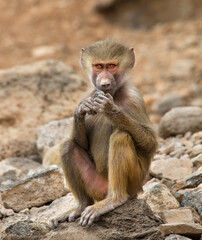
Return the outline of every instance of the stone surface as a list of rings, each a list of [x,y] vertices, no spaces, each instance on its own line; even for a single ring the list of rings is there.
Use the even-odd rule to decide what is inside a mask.
[[[175,234],[172,234],[168,236],[164,239],[167,240],[192,240],[190,238]]]
[[[195,172],[185,178],[187,187],[193,187],[191,188],[196,187],[198,186],[198,185],[202,183],[202,171],[199,170]]]
[[[50,168],[32,176],[16,182],[13,184],[9,185],[5,188],[1,189],[0,193],[5,208],[9,208],[15,210],[13,211],[18,212],[26,208],[30,208],[36,206],[41,206],[44,204],[54,200],[63,196],[66,192],[64,185],[64,178],[62,174],[60,168],[55,167]]]
[[[194,167],[197,167],[202,166],[202,154],[200,154],[195,157],[191,159],[191,161]]]
[[[13,215],[14,213],[15,212],[11,209],[7,209],[3,206],[3,202],[1,198],[1,195],[0,198],[0,219],[3,217],[7,217]]]
[[[194,157],[200,154],[202,154],[202,144],[197,144],[199,145],[194,146],[191,153],[191,156]]]
[[[38,154],[36,146],[37,145],[33,142],[27,141],[13,140],[9,140],[8,143],[0,145],[0,161],[7,158],[16,157],[28,157],[33,155],[37,155]]]
[[[159,213],[159,215],[164,222],[165,223],[194,223],[194,218],[191,210],[186,208],[178,208],[180,209],[175,209],[165,210]]]
[[[200,237],[202,233],[202,226],[199,224],[194,224],[178,223],[175,223],[171,224],[164,224],[160,225],[160,228],[163,235],[166,236],[173,233],[176,234],[182,234],[184,236],[191,237],[191,239],[193,238],[200,239]]]
[[[179,180],[184,179],[184,178],[192,173],[192,164],[190,160],[189,159],[185,159],[169,158],[171,159],[161,160],[157,160],[152,162],[150,168],[152,173],[156,174],[154,175],[159,175],[165,178],[168,178],[174,180]]]
[[[175,135],[179,134],[183,134],[189,131],[194,133],[195,132],[202,130],[202,108],[198,107],[177,107],[179,108],[174,108],[165,114],[162,118],[159,125],[159,135],[164,138]]]
[[[185,189],[183,190],[173,191],[172,189],[172,194],[173,194],[180,204],[181,204],[183,198],[185,193],[191,191],[189,189]]]
[[[69,193],[65,196],[55,200],[48,206],[44,206],[39,208],[37,207],[32,208],[30,211],[31,216],[30,219],[35,222],[44,222],[49,223],[47,222],[57,214],[58,215],[64,213],[64,211],[69,211],[70,213],[73,209],[74,210],[78,203],[77,202],[74,197],[72,193]]]
[[[46,223],[35,223],[31,221],[20,221],[11,225],[7,228],[6,228],[2,234],[1,239],[2,240],[39,240],[43,239],[44,235],[51,230],[49,228]]]
[[[40,126],[53,120],[66,118],[72,116],[74,110],[78,104],[83,91],[82,88],[86,86],[84,79],[77,74],[71,67],[66,65],[62,62],[51,60],[44,60],[27,65],[14,67],[6,70],[0,70],[0,129],[1,135],[0,144],[5,144],[12,139],[16,139],[24,141],[28,140],[35,142],[37,133]]]
[[[171,193],[169,189],[164,185],[160,183],[152,183],[153,186],[147,190],[143,190],[145,191],[145,199],[146,201],[154,212],[157,213],[160,211],[171,209],[175,209],[180,207],[179,203],[176,199]]]
[[[202,189],[198,189],[200,190],[193,190],[185,193],[181,203],[181,206],[186,207],[191,207],[195,208],[198,213],[201,214],[202,212]]]
[[[57,121],[52,121],[49,123],[45,125],[40,127],[40,129],[38,133],[37,144],[37,148],[39,152],[42,152],[44,147],[52,147],[58,144],[65,139],[67,139],[69,136],[71,132],[71,127],[73,123],[73,118],[67,118],[69,119],[64,119]]]
[[[5,185],[9,180],[9,183],[11,183],[17,180],[19,180],[33,173],[34,172],[39,171],[44,169],[44,167],[40,164],[27,158],[9,158],[0,162],[0,184],[4,184]]]
[[[172,109],[172,108],[179,107],[185,105],[185,102],[183,98],[177,93],[170,93],[165,96],[158,102],[157,109],[159,113],[163,114]]]
[[[194,141],[202,140],[202,131],[201,131],[194,133],[193,136]]]
[[[159,218],[155,217],[151,210],[144,200],[137,199],[133,199],[128,201],[124,204],[116,209],[102,216],[97,222],[93,223],[92,227],[88,228],[88,227],[83,228],[78,225],[78,220],[76,220],[76,223],[61,223],[58,228],[51,232],[47,234],[44,240],[54,240],[58,239],[63,240],[69,239],[74,240],[82,239],[83,240],[104,240],[111,239],[115,240],[126,239],[142,239],[161,240],[163,239],[159,231],[159,226],[162,222]]]

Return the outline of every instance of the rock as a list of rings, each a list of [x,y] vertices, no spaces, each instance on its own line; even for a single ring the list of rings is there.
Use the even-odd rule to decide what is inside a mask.
[[[63,140],[68,138],[71,132],[71,128],[73,123],[73,118],[67,118],[69,119],[64,119],[57,121],[52,121],[49,123],[45,125],[40,127],[40,129],[38,133],[37,143],[37,147],[38,151],[42,153],[43,150],[45,146],[50,147],[52,147],[62,142]]]
[[[175,223],[194,223],[194,218],[191,210],[186,208],[178,208],[180,209],[175,209],[165,210],[159,213],[159,215],[164,222],[165,223],[170,223],[168,224]]]
[[[172,191],[177,191],[186,187],[186,181],[184,180],[178,180],[180,181],[176,181],[176,182],[172,188]]]
[[[193,190],[185,193],[181,203],[182,208],[183,207],[193,207],[200,215],[202,212],[202,189],[197,189],[199,190]]]
[[[13,211],[18,212],[26,208],[30,208],[36,206],[41,206],[44,204],[54,200],[63,196],[66,192],[64,185],[64,178],[62,174],[60,169],[56,167],[51,167],[46,170],[44,170],[37,174],[14,183],[14,184],[9,185],[1,190],[1,197],[5,208],[9,208],[15,210]]]
[[[172,234],[168,236],[164,239],[167,240],[191,240],[191,239],[180,235],[174,234]]]
[[[202,145],[201,144],[197,144],[199,145],[194,146],[191,153],[191,157],[194,157],[200,154],[202,154]]]
[[[44,169],[44,167],[40,164],[27,158],[9,158],[0,162],[0,184],[3,184],[3,182],[9,180],[10,182],[11,183],[17,180],[19,180],[25,177],[31,173],[32,172],[34,172],[39,171]]]
[[[51,60],[45,60],[28,65],[20,66],[5,70],[0,70],[0,130],[2,138],[0,140],[0,144],[5,143],[12,138],[13,139],[25,140],[29,139],[31,141],[36,139],[36,135],[38,131],[38,127],[53,120],[67,118],[73,114],[73,110],[78,104],[79,99],[77,95],[82,93],[86,85],[84,79],[78,75],[76,73],[71,67],[66,65],[62,62]],[[75,93],[73,90],[79,90]]]
[[[192,239],[199,239],[202,233],[202,226],[199,224],[195,224],[177,223],[174,223],[170,224],[164,224],[160,225],[160,228],[163,235],[166,236],[173,233],[176,234],[180,234],[184,236],[190,237]]]
[[[191,174],[192,172],[192,164],[190,160],[189,159],[185,159],[169,158],[171,159],[163,160],[157,160],[152,162],[151,165],[150,170],[151,168],[151,173],[154,173],[155,175],[159,175],[165,178],[168,178],[172,180],[180,180],[185,178],[186,176]]]
[[[0,195],[0,220],[2,217],[6,217],[14,215],[14,211],[11,209],[6,209],[3,205],[3,203]],[[1,230],[0,232],[1,234]]]
[[[100,218],[97,222],[93,223],[93,226],[89,228],[82,228],[78,226],[78,220],[76,220],[76,223],[61,223],[58,228],[53,231],[55,232],[49,232],[43,240],[69,239],[76,240],[80,239],[85,240],[93,239],[94,240],[98,240],[111,239],[115,240],[126,239],[141,239],[162,240],[162,237],[159,231],[159,225],[162,224],[162,221],[154,215],[149,207],[144,200],[138,199],[133,199],[126,202],[126,203],[112,211],[100,217]]]
[[[191,161],[194,167],[198,167],[202,165],[202,154],[200,154],[195,157],[196,158],[191,159]]]
[[[193,137],[194,141],[201,140],[202,140],[202,131],[201,131],[194,133],[192,137]]]
[[[69,211],[71,212],[77,205],[78,204],[74,197],[72,193],[69,193],[65,196],[55,200],[48,206],[43,206],[39,208],[37,208],[35,207],[30,210],[31,215],[30,219],[35,222],[44,222],[49,223],[47,222],[57,214],[58,215],[64,213],[64,211]]]
[[[202,130],[202,108],[196,107],[177,107],[179,108],[174,108],[165,114],[161,119],[159,126],[159,135],[164,138],[166,138],[170,136],[181,134],[183,134],[189,131],[193,133]]]
[[[185,105],[185,100],[177,93],[170,93],[168,94],[161,99],[158,103],[157,107],[157,111],[162,114],[163,114],[172,109],[172,108],[179,107]]]
[[[145,199],[146,201],[154,212],[158,214],[158,212],[165,210],[171,209],[175,209],[180,207],[179,203],[166,186],[160,183],[152,183],[153,186],[151,188],[145,189],[144,188],[145,194]]]
[[[7,228],[5,230],[2,234],[1,239],[4,240],[39,240],[43,239],[44,235],[51,230],[49,228],[46,223],[35,223],[31,221],[19,221],[11,225]]]
[[[63,87],[62,91],[66,94],[76,88],[80,86],[84,83],[83,79],[77,75],[75,73],[71,67],[64,64],[64,63],[52,60],[44,60],[29,65],[19,66],[6,70],[0,70],[0,95],[5,97],[5,93],[8,97],[13,91],[22,91],[28,88],[31,92],[44,98],[45,100],[54,101],[54,99],[59,97],[59,87]]]
[[[48,147],[44,147],[43,154],[43,159],[42,163],[44,167],[47,167],[53,165],[57,165],[61,167],[62,167],[61,162],[61,153],[60,155],[63,145],[63,143],[59,144],[58,144],[50,148]]]
[[[8,143],[0,145],[0,161],[7,158],[16,157],[29,157],[33,155],[37,155],[38,154],[37,150],[36,145],[34,142],[26,141],[14,140],[10,140]]]
[[[153,178],[151,179],[144,184],[143,187],[143,191],[145,192],[149,192],[153,186],[154,186],[158,183],[160,183],[160,179],[159,181],[157,178]]]
[[[173,194],[180,204],[181,204],[183,198],[185,193],[191,191],[188,189],[183,189],[185,190],[173,191],[172,189],[172,194]]]
[[[200,170],[197,171],[190,175],[185,178],[187,186],[187,187],[194,188],[192,187],[197,187],[198,185],[202,183],[202,171],[198,171]]]
[[[174,151],[170,153],[170,157],[174,157],[179,158],[185,153],[186,149],[185,147],[181,147],[181,148]]]
[[[180,60],[173,62],[173,64],[170,71],[171,71],[172,78],[173,77],[178,79],[179,77],[180,79],[182,78],[186,78],[191,75],[192,72],[195,67],[195,62],[193,60],[189,59],[184,59]]]

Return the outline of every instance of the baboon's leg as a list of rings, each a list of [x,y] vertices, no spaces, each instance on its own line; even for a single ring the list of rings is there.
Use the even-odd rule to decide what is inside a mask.
[[[78,201],[78,208],[70,213],[66,212],[52,219],[50,224],[52,228],[57,227],[58,223],[64,221],[69,217],[69,221],[74,221],[83,211],[86,207],[94,203],[93,199],[100,200],[104,199],[106,197],[108,190],[108,183],[106,179],[101,176],[97,174],[94,164],[87,153],[81,148],[72,140],[67,140],[64,144],[62,151],[62,157],[61,157],[64,174],[69,186],[75,197]]]
[[[137,193],[139,189],[142,184],[143,176],[143,172],[140,165],[140,161],[138,157],[136,152],[134,143],[129,133],[120,130],[116,130],[110,137],[109,160],[109,192],[106,199],[96,203],[92,206],[88,206],[82,214],[81,216],[80,223],[83,226],[87,225],[91,225],[93,221],[103,214],[110,211],[124,203],[128,198],[133,196]]]

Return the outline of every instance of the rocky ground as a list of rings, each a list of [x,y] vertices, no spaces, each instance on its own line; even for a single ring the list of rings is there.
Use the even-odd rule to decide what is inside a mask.
[[[11,140],[7,143],[1,145],[0,180],[0,235],[2,240],[13,239],[67,239],[65,238],[77,239],[82,236],[82,239],[183,239],[200,239],[202,232],[201,222],[202,216],[202,108],[195,106],[173,107],[165,113],[158,124],[159,142],[159,147],[152,162],[148,179],[143,188],[143,193],[139,194],[138,199],[133,199],[114,211],[104,216],[90,228],[81,228],[75,223],[62,223],[55,231],[49,228],[48,221],[56,214],[60,214],[66,210],[71,211],[76,205],[76,201],[64,183],[64,178],[61,169],[55,166],[48,166],[50,162],[41,163],[43,152],[45,155],[44,160],[53,157],[48,155],[50,147],[57,147],[59,143],[68,137],[71,129],[72,118],[68,118],[50,122],[40,127],[36,141]],[[83,86],[83,80],[72,69],[61,62],[53,61],[44,61],[3,71],[1,75],[1,83],[7,90],[7,94],[17,94],[26,88],[29,97],[36,95],[45,110],[49,103],[57,104],[67,100],[71,92]],[[47,98],[51,93],[52,99]],[[56,77],[58,81],[53,81]],[[13,116],[13,121],[17,120]]]
[[[0,240],[36,239],[59,240],[68,238],[73,239],[168,239],[200,239],[202,232],[202,106],[202,70],[201,65],[202,29],[201,0],[181,1],[177,0],[165,1],[156,0],[136,1],[102,0],[98,1],[88,0],[83,4],[78,0],[24,0],[12,1],[0,0],[0,137]],[[137,200],[133,200],[103,217],[90,228],[81,228],[75,223],[63,223],[53,231],[47,225],[50,218],[64,211],[64,207],[70,210],[76,206],[76,202],[64,183],[63,175],[60,168],[42,165],[42,154],[47,148],[55,146],[68,136],[73,112],[83,95],[90,85],[79,66],[79,50],[92,42],[107,37],[115,38],[135,48],[136,56],[136,67],[131,73],[131,81],[143,94],[151,120],[159,134],[159,147],[150,168],[150,174],[144,186],[144,192],[139,195]]]

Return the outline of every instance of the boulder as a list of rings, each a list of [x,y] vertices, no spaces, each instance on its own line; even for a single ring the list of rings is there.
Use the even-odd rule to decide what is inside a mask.
[[[174,136],[180,134],[184,134],[189,131],[193,133],[202,130],[202,108],[198,107],[177,107],[179,108],[174,108],[165,114],[161,119],[159,126],[159,135],[164,138],[166,138],[170,136]]]
[[[69,137],[70,135],[73,122],[73,118],[67,118],[69,119],[64,119],[56,121],[52,121],[45,125],[41,126],[38,133],[37,144],[37,148],[40,153],[42,153],[45,146],[46,147],[52,147],[60,143]]]
[[[140,199],[133,199],[126,202],[126,203],[110,212],[103,215],[98,221],[93,223],[92,227],[82,227],[78,226],[79,219],[74,223],[65,222],[60,224],[58,228],[50,232],[42,239],[45,240],[69,239],[76,240],[80,239],[85,240],[90,240],[88,239],[96,240],[111,239],[115,240],[126,239],[142,239],[161,240],[163,239],[159,230],[159,225],[162,224],[162,221],[154,215],[149,207],[144,200]]]
[[[24,158],[39,154],[38,153],[37,150],[36,145],[34,142],[18,140],[9,140],[7,143],[0,145],[0,161],[7,158],[16,157],[20,157]]]
[[[166,114],[165,113],[173,108],[178,107],[185,105],[185,100],[177,93],[170,93],[166,95],[157,103],[157,111],[162,114]]]
[[[1,135],[0,144],[6,143],[11,139],[26,140],[35,141],[38,127],[53,120],[66,118],[72,115],[75,108],[78,104],[79,101],[78,94],[83,92],[85,84],[84,79],[77,74],[71,67],[66,65],[62,62],[51,60],[46,60],[33,63],[28,65],[20,66],[5,70],[0,70],[0,129]],[[79,92],[74,93],[77,89]]]
[[[29,208],[36,206],[41,206],[49,202],[61,197],[67,193],[64,184],[64,178],[62,173],[60,169],[56,167],[51,167],[38,173],[9,185],[0,190],[0,194],[4,207],[8,209],[13,209],[16,213],[24,209]]]
[[[62,91],[67,97],[68,93],[84,84],[84,80],[75,73],[73,69],[69,66],[65,65],[64,63],[52,60],[45,60],[27,65],[22,66],[18,66],[7,70],[0,70],[0,97],[4,97],[10,95],[16,91],[21,91],[26,90],[34,95],[38,95],[38,97],[44,98],[45,101],[49,101],[53,102],[55,99],[56,101]]]

